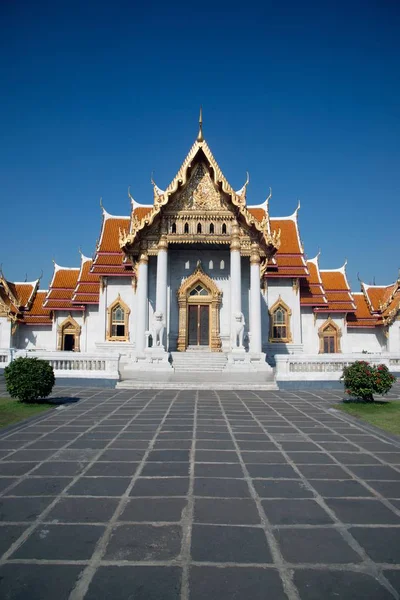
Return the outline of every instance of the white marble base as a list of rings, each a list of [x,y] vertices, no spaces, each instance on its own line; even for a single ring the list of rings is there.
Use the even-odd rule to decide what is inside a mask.
[[[236,372],[239,370],[243,372],[249,372],[253,370],[250,361],[250,357],[244,348],[233,348],[227,355],[228,361],[224,372]]]
[[[250,351],[249,355],[251,364],[256,371],[268,372],[272,373],[273,372],[273,368],[266,362],[266,354],[261,352],[262,353],[251,353]]]
[[[132,355],[132,361],[126,363],[124,370],[125,372],[136,371],[161,372],[173,372],[172,366],[169,361],[169,353],[165,351],[164,347],[156,347],[154,348],[148,348],[141,352],[134,352]]]

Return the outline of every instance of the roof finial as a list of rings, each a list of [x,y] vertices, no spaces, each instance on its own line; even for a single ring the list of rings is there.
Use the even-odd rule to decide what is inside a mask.
[[[103,212],[104,212],[104,208],[102,200],[102,197],[100,197],[100,207],[102,211]]]
[[[199,121],[199,130],[197,138],[198,143],[199,142],[204,142],[203,133],[202,126],[203,128],[202,110],[202,106],[200,106]]]

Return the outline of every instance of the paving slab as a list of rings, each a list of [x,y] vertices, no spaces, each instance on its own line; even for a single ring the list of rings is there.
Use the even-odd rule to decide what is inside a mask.
[[[0,596],[11,600],[86,599],[138,600],[259,599],[313,600],[323,598],[400,598],[400,439],[348,420],[346,416],[331,410],[331,405],[341,399],[340,391],[192,390],[55,388],[54,397],[73,397],[78,401],[0,434]]]

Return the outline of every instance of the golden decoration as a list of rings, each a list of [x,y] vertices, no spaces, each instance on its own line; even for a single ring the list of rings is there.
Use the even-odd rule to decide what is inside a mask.
[[[199,263],[194,272],[189,277],[185,279],[177,292],[177,296],[179,308],[179,329],[177,347],[177,351],[185,351],[188,344],[188,305],[192,303],[210,305],[210,348],[212,352],[220,352],[222,345],[220,335],[219,312],[222,301],[222,293],[218,288],[213,280],[203,270]],[[190,292],[200,283],[208,292],[208,296],[199,296],[191,297]]]

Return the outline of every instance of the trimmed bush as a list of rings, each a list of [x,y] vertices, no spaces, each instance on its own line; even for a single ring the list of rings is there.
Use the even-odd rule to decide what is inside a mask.
[[[346,393],[351,396],[362,400],[366,402],[374,402],[373,393],[382,395],[388,393],[396,379],[389,371],[385,365],[381,364],[377,366],[372,365],[365,361],[356,361],[343,369],[343,373],[341,377],[344,383]]]
[[[35,402],[39,399],[46,398],[51,392],[55,382],[53,367],[46,361],[35,358],[19,357],[12,362],[4,370],[7,390],[10,396],[24,402]]]

